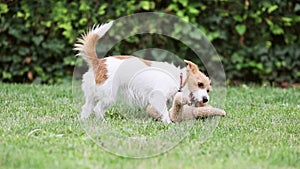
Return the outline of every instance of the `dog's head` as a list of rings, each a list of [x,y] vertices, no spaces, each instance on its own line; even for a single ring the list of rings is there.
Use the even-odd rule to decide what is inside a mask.
[[[209,100],[210,99],[208,94],[211,90],[211,82],[209,78],[203,73],[199,71],[199,69],[197,65],[190,61],[184,60],[184,61],[187,65],[186,73],[187,77],[186,78],[185,85],[187,85],[188,89],[190,92],[191,97],[193,98],[195,102],[199,103],[199,106],[202,106],[206,104]]]

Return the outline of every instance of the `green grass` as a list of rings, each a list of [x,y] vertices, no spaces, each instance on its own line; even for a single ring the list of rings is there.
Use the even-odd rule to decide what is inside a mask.
[[[0,84],[0,105],[1,109],[0,118],[0,169],[13,169],[22,168],[26,169],[43,168],[97,168],[101,169],[120,168],[209,168],[268,168],[277,169],[300,168],[300,89],[286,89],[255,87],[227,87],[226,111],[228,116],[221,119],[218,126],[213,133],[208,141],[202,143],[197,132],[193,132],[173,149],[161,155],[144,159],[134,159],[119,157],[105,151],[92,141],[84,131],[77,118],[77,113],[72,104],[72,92],[71,85],[52,86]],[[153,121],[154,126],[149,128],[149,131],[155,131],[165,127],[159,122]],[[116,122],[123,119],[115,118]]]

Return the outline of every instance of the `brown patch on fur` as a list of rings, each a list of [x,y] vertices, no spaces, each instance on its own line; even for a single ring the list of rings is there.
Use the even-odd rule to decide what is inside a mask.
[[[80,41],[83,45],[84,43],[83,48],[85,53],[85,57],[87,62],[90,66],[93,65],[95,65],[98,61],[98,59],[96,51],[95,44],[96,44],[99,37],[97,34],[87,34],[85,37],[84,35],[82,39],[79,39],[79,43]]]
[[[140,59],[145,65],[150,66],[152,65],[152,62],[148,60],[142,59]]]
[[[132,57],[133,56],[125,55],[117,55],[119,56],[114,56],[114,58],[122,60],[127,59]]]
[[[194,63],[190,61],[186,60],[183,61],[187,64],[187,70],[191,71],[193,73],[197,73],[199,70],[198,66]]]
[[[122,60],[131,58],[134,56],[126,55],[119,55],[117,56],[113,56],[114,58]],[[139,58],[145,65],[150,66],[151,66],[152,62],[151,61],[140,58]]]
[[[94,70],[95,80],[96,84],[101,84],[105,82],[103,81],[106,81],[108,77],[107,76],[107,70],[106,63],[106,59],[98,59],[96,63],[95,61],[93,66]]]

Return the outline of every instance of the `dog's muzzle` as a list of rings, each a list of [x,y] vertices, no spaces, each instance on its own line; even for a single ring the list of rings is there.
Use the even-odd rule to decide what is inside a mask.
[[[203,104],[204,103],[208,102],[208,99],[205,95],[202,99]]]
[[[189,94],[189,100],[190,98],[188,105],[191,106],[200,107],[205,106],[208,101],[209,101],[207,97],[205,96],[201,99],[203,100],[198,101],[194,96],[192,92]]]

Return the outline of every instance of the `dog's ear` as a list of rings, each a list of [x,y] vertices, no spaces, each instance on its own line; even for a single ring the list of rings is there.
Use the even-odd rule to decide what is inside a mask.
[[[193,73],[197,73],[195,72],[199,71],[199,69],[197,65],[190,61],[186,60],[183,61],[186,63],[187,67],[187,71],[191,71]]]

